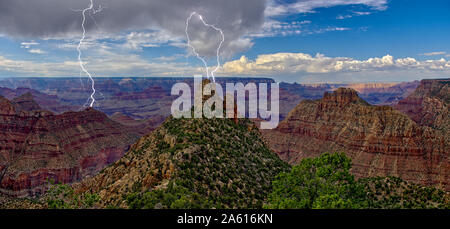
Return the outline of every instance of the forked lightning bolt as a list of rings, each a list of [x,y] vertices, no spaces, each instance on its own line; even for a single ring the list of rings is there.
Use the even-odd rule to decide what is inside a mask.
[[[186,21],[186,28],[185,30],[187,38],[187,45],[192,49],[194,54],[198,59],[202,61],[204,65],[206,70],[207,78],[212,77],[213,82],[215,82],[215,79],[214,74],[220,67],[220,50],[225,38],[223,31],[215,26],[210,24],[206,23],[202,15],[197,13],[198,12],[192,12]],[[192,46],[188,32],[189,23],[194,15],[197,15],[198,17],[204,25],[204,26],[212,28],[217,31],[220,32],[221,36],[221,40],[216,52],[217,62],[217,64],[214,70],[209,73],[209,69],[206,60],[199,55],[194,46]]]
[[[96,92],[95,87],[95,82],[92,76],[87,70],[85,67],[81,57],[82,55],[81,48],[82,44],[86,37],[85,20],[86,22],[86,12],[91,10],[94,14],[101,11],[101,7],[100,5],[98,10],[95,10],[93,4],[93,0],[90,0],[90,2],[89,7],[85,8],[86,9],[81,10],[82,14],[82,36],[77,47],[78,55],[78,59],[81,70],[88,76],[91,82],[92,92],[90,96],[91,101],[89,107],[93,107],[95,100],[94,96]]]

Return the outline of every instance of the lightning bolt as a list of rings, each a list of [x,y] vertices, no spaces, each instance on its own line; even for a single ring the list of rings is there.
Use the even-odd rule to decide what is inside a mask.
[[[88,7],[82,10],[81,9],[82,15],[82,36],[79,42],[77,47],[78,55],[78,59],[81,70],[88,76],[91,82],[92,94],[91,92],[90,99],[91,101],[89,107],[93,107],[95,100],[94,96],[96,92],[95,87],[95,82],[91,74],[86,69],[82,60],[82,56],[81,47],[86,37],[85,20],[86,22],[86,12],[88,11],[92,11],[93,13],[94,14],[101,11],[102,9],[101,5],[100,5],[98,10],[94,9],[93,2],[93,0],[90,0],[90,3]]]
[[[202,15],[197,13],[198,12],[192,12],[188,18],[186,20],[186,27],[185,31],[187,38],[187,45],[192,49],[194,54],[198,59],[202,61],[204,65],[206,70],[208,80],[211,75],[213,82],[215,82],[215,79],[214,74],[220,67],[220,50],[225,38],[223,31],[219,28],[213,25],[206,23]],[[221,36],[221,40],[219,45],[216,51],[217,64],[214,70],[209,73],[209,69],[206,60],[199,55],[194,46],[192,46],[188,32],[189,23],[194,15],[197,15],[198,17],[204,25],[204,26],[212,28],[217,31],[220,32]]]

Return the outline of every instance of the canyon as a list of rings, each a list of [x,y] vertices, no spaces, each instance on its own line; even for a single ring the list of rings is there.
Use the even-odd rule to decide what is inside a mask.
[[[104,114],[92,108],[88,108],[78,112],[71,111],[57,114],[41,109],[37,103],[32,100],[31,94],[25,94],[11,101],[1,96],[0,99],[0,193],[17,197],[34,196],[42,194],[51,183],[71,183],[93,175],[111,163],[121,158],[132,143],[138,138],[137,134],[127,132],[125,126],[110,119]]]
[[[102,78],[97,81],[98,99],[94,108],[85,108],[90,89],[81,83],[79,78],[19,78],[0,81],[1,106],[0,111],[0,163],[0,192],[12,196],[33,196],[42,194],[50,182],[72,183],[94,175],[106,166],[120,159],[130,145],[140,137],[149,134],[162,124],[170,114],[171,103],[176,97],[170,95],[170,88],[177,82],[193,83],[192,78]],[[424,80],[420,82],[356,84],[295,84],[280,83],[280,124],[276,130],[262,131],[270,147],[284,160],[292,164],[298,163],[302,158],[319,156],[322,152],[345,152],[352,158],[355,165],[352,172],[358,177],[393,175],[415,183],[442,187],[449,190],[448,94],[448,80]],[[259,78],[218,78],[217,83],[236,82],[273,83],[273,79]]]
[[[114,78],[96,78],[96,102],[93,106],[98,110],[108,115],[120,113],[134,119],[150,119],[160,116],[166,117],[170,115],[170,107],[172,102],[177,96],[170,96],[171,88],[175,83],[184,82],[193,87],[193,77],[154,77],[150,78],[140,77],[116,77]],[[17,97],[27,92],[31,93],[40,106],[47,110],[57,113],[71,110],[78,111],[87,105],[87,100],[90,94],[89,82],[84,78],[12,78],[0,80],[0,95],[10,99]],[[358,84],[328,83],[316,84],[280,83],[280,120],[284,119],[293,108],[304,99],[319,99],[327,91],[332,91],[340,87],[354,88],[362,98],[374,105],[392,105],[405,98],[420,84],[417,80],[412,82],[392,83],[372,83]],[[224,87],[226,83],[235,83],[240,82],[244,84],[251,82],[256,84],[263,83],[274,83],[274,79],[264,78],[218,77],[216,81]]]

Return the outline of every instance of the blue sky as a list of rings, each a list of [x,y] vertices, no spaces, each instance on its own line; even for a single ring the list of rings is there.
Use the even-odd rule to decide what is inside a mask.
[[[443,0],[430,1],[408,0],[396,0],[388,2],[386,10],[375,10],[370,7],[363,5],[340,6],[315,9],[316,13],[297,14],[279,18],[284,22],[301,21],[312,21],[305,29],[318,30],[330,27],[337,27],[349,29],[343,31],[264,38],[257,40],[254,47],[249,53],[250,58],[262,53],[287,52],[303,52],[313,54],[319,52],[331,56],[346,56],[356,58],[367,58],[389,54],[399,57],[406,57],[425,58],[417,54],[438,51],[450,51],[450,2]],[[357,15],[362,12],[366,15]]]
[[[198,7],[206,22],[223,29],[226,40],[220,51],[221,62],[217,76],[252,76],[271,77],[279,81],[296,82],[370,82],[407,81],[428,78],[448,78],[450,74],[450,1],[438,0],[427,1],[411,0],[352,0],[278,1],[265,1],[259,13],[258,7],[242,6],[242,12],[235,17],[221,18],[230,7],[224,0],[221,7]],[[204,73],[202,62],[193,55],[193,50],[186,45],[184,13],[189,14],[192,9],[177,9],[177,16],[168,27],[166,15],[163,22],[147,23],[152,25],[136,26],[136,21],[112,31],[108,25],[108,19],[114,12],[114,3],[102,5],[94,0],[94,8],[99,11],[87,16],[87,37],[82,46],[83,62],[95,77],[112,76],[188,76]],[[8,25],[0,33],[0,77],[33,76],[78,76],[80,72],[76,49],[81,35],[81,11],[64,9],[73,20],[71,29],[50,28],[45,34],[27,32],[27,22]],[[201,24],[199,18],[193,18],[188,29],[193,45],[211,68],[216,65],[216,58],[212,55],[218,46],[218,32]],[[37,18],[44,17],[45,13],[37,11]]]

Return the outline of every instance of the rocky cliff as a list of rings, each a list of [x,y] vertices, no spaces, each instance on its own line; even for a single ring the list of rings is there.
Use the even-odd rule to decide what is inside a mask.
[[[394,107],[407,115],[418,124],[422,126],[428,126],[440,132],[446,139],[447,143],[449,143],[450,133],[450,111],[449,113],[450,105],[450,79],[439,79],[437,80],[422,80],[416,90],[406,98],[400,101]]]
[[[49,180],[59,183],[70,183],[95,174],[107,165],[119,159],[133,142],[137,139],[136,135],[127,133],[125,127],[118,123],[111,120],[104,114],[91,108],[78,112],[68,112],[58,115],[37,109],[35,102],[26,95],[12,102],[0,96],[0,192],[8,195],[21,197],[39,194],[43,192]]]
[[[360,98],[354,89],[340,88],[331,93],[326,92],[323,98],[318,100],[304,100],[290,112],[287,118],[281,122],[277,129],[263,132],[273,150],[279,154],[281,158],[293,164],[297,163],[300,159],[308,157],[315,157],[325,152],[344,152],[352,158],[354,165],[352,171],[357,177],[386,176],[397,176],[409,181],[421,184],[440,186],[450,190],[450,167],[449,156],[450,148],[444,136],[428,127],[421,127],[407,116],[389,106],[372,106]]]

